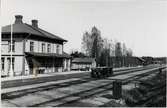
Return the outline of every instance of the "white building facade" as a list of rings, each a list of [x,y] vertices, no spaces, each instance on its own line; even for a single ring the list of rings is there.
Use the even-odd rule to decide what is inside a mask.
[[[94,58],[73,58],[73,59],[71,63],[71,70],[86,70],[84,71],[89,70],[92,68],[96,67],[96,63]]]
[[[36,20],[32,20],[32,25],[27,24],[22,22],[22,16],[20,15],[16,15],[15,23],[12,26],[12,38],[13,36],[12,51],[11,48],[11,25],[9,25],[2,27],[2,31],[1,54],[1,75],[4,76],[10,76],[9,72],[11,68],[9,67],[13,67],[14,76],[23,75],[38,74],[55,72],[70,71],[70,56],[63,51],[63,49],[64,45],[67,41],[59,37],[39,28],[38,25],[38,21]],[[12,66],[11,65],[11,58],[12,58],[12,65]],[[12,57],[11,54],[12,52]]]

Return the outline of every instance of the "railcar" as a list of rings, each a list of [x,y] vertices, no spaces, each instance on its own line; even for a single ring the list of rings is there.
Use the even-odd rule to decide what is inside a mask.
[[[91,77],[94,78],[103,78],[108,77],[113,75],[113,67],[97,67],[95,68],[91,68]]]

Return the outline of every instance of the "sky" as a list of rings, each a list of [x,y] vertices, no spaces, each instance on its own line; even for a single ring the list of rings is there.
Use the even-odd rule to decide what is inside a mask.
[[[65,39],[69,41],[64,45],[64,50],[69,53],[73,50],[77,50],[81,51],[81,45],[83,33],[87,31],[91,31],[92,26],[96,26],[101,32],[101,37],[111,39],[114,41],[119,41],[126,44],[127,47],[132,49],[135,56],[155,56],[153,57],[167,56],[167,1],[165,0],[1,0],[1,26],[7,25],[14,22],[15,18],[14,15],[23,15],[23,22],[30,24],[32,19],[37,19],[39,23],[38,26],[43,29],[48,31]]]

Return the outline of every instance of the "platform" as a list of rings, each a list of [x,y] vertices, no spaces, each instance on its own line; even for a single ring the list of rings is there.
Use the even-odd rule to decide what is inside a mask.
[[[56,81],[68,79],[73,78],[81,78],[85,76],[89,76],[90,72],[91,71],[69,71],[67,72],[58,72],[54,73],[40,74],[36,75],[38,76],[33,75],[23,76],[19,76],[11,77],[1,78],[1,87],[2,89],[5,88],[15,87],[29,85],[35,84],[48,82],[52,81]],[[114,68],[113,71],[125,70],[128,69],[135,68],[137,67],[122,67],[120,68]]]

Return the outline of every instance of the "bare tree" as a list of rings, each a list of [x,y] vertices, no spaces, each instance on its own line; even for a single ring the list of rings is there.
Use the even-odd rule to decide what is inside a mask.
[[[91,56],[97,58],[99,57],[103,47],[103,39],[101,38],[101,34],[100,30],[99,30],[94,26],[92,29],[91,33],[91,37],[93,40],[93,44],[92,49]]]
[[[93,42],[93,39],[91,39],[91,34],[90,34],[87,32],[86,31],[83,35],[82,42],[82,50],[87,56],[91,56],[91,51],[93,43],[92,45]]]
[[[125,43],[123,43],[122,46],[122,54],[123,56],[127,56],[127,49]]]
[[[83,34],[82,43],[82,52],[84,52],[84,54],[90,57],[92,57],[96,59],[96,63],[98,67],[99,65],[104,66],[108,66],[112,64],[113,66],[118,65],[116,66],[121,66],[125,65],[126,56],[132,56],[133,54],[132,50],[127,48],[124,42],[122,45],[121,43],[115,40],[115,41],[110,40],[106,38],[103,39],[101,36],[101,32],[94,26],[91,30],[91,32],[86,32]],[[115,55],[116,59],[110,57]]]
[[[132,57],[133,56],[133,52],[132,49],[129,48],[127,51],[127,56]]]
[[[115,45],[115,56],[117,57],[121,57],[122,55],[122,49],[120,41],[119,43],[118,41]]]
[[[91,31],[91,33],[85,32],[83,36],[82,43],[82,48],[86,55],[90,56],[96,59],[97,65],[98,65],[99,60],[98,60],[100,56],[103,46],[103,41],[101,37],[101,33],[100,30],[99,30],[94,26]]]
[[[100,58],[101,64],[100,62],[101,66],[109,66],[110,64],[110,59],[109,61],[110,56],[111,46],[111,41],[106,38],[104,38],[103,41],[103,47],[102,52]]]

